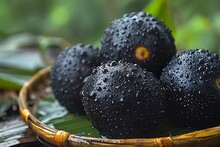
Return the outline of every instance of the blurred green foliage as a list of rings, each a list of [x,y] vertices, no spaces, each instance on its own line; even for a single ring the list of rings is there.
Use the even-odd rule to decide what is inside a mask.
[[[138,11],[143,11],[151,13],[165,22],[172,31],[178,51],[190,49],[201,48],[210,50],[216,53],[220,54],[220,42],[218,41],[220,37],[220,12],[218,7],[219,1],[217,0],[207,1],[203,0],[199,1],[183,0],[185,1],[159,0],[128,0],[124,1],[112,0],[95,0],[91,1],[85,0],[67,0],[63,1],[57,0],[37,0],[33,1],[27,0],[21,0],[17,1],[10,0],[6,1],[0,1],[0,89],[5,88],[19,89],[27,79],[28,80],[38,70],[48,65],[43,60],[48,52],[54,54],[57,50],[51,50],[51,45],[54,49],[54,42],[66,42],[62,44],[90,43],[96,46],[100,46],[100,40],[104,31],[113,19],[120,18],[123,14]],[[61,49],[66,45],[60,45]],[[67,41],[57,41],[62,39]],[[23,49],[25,45],[26,49]]]
[[[10,0],[8,1],[0,1],[0,17],[1,21],[0,26],[0,33],[2,36],[22,32],[30,32],[37,35],[52,36],[57,36],[62,37],[73,43],[81,42],[84,43],[92,43],[101,37],[104,30],[111,21],[116,18],[121,17],[125,13],[133,11],[141,11],[148,1],[144,0],[139,0],[138,2],[134,0],[119,1],[115,0],[95,0],[91,1],[85,0],[67,0],[63,1],[57,0],[35,0],[37,1],[24,0],[16,1]]]
[[[179,50],[184,50],[189,49],[200,48],[207,49],[216,53],[220,54],[220,42],[218,41],[220,37],[220,19],[219,2],[218,0],[206,1],[203,0],[199,1],[195,1],[186,0],[182,1],[172,1],[172,9],[173,13],[172,14],[175,21],[176,33],[175,37],[177,46]]]
[[[186,0],[182,1],[162,0],[128,0],[124,1],[112,0],[95,0],[91,1],[85,0],[67,0],[63,1],[57,0],[36,0],[38,1],[23,0],[17,1],[9,0],[7,1],[0,1],[0,38],[4,39],[6,37],[15,33],[28,32],[35,35],[52,36],[56,36],[64,38],[73,44],[78,42],[87,43],[95,43],[99,44],[99,41],[105,29],[110,23],[113,20],[120,17],[125,13],[129,13],[135,11],[142,11],[149,12],[163,20],[172,30],[176,40],[177,49],[182,50],[194,48],[205,48],[215,52],[219,53],[219,43],[218,39],[220,36],[220,21],[219,0],[205,1],[206,0],[197,1]]]

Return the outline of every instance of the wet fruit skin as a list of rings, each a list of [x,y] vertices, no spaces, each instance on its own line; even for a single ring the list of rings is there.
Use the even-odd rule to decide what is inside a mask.
[[[162,70],[176,53],[176,49],[173,37],[169,28],[162,22],[150,14],[147,14],[143,12],[133,12],[135,13],[126,14],[121,18],[114,20],[110,25],[105,31],[101,41],[102,47],[101,54],[104,62],[107,62],[109,60],[125,60],[125,61],[138,64],[145,68],[149,71],[153,72],[155,75],[160,76]]]
[[[105,64],[102,64],[93,71],[93,74],[86,78],[81,94],[83,95],[82,100],[85,110],[85,111],[95,128],[99,130],[100,135],[104,136],[108,138],[129,138],[148,137],[153,130],[160,122],[164,115],[165,111],[165,96],[160,85],[159,80],[155,78],[153,74],[143,69],[139,66],[135,64],[123,62],[110,61]]]
[[[92,72],[92,68],[99,65],[99,58],[98,49],[93,47],[90,45],[77,44],[73,46],[65,49],[60,53],[52,67],[50,76],[51,82],[51,86],[56,99],[60,102],[60,104],[64,106],[71,112],[77,114],[84,114],[84,110],[82,104],[80,96],[80,92],[83,84],[83,79],[88,76]]]
[[[200,49],[192,50],[185,51],[179,54],[174,58],[171,61],[168,65],[163,71],[161,77],[161,82],[164,87],[168,100],[168,107],[172,118],[180,125],[186,127],[198,129],[216,126],[220,123],[220,74],[220,60],[219,56],[208,51]]]

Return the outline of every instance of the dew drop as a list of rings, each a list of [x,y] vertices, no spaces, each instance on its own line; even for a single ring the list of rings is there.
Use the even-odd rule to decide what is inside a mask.
[[[108,78],[104,78],[103,82],[107,82],[108,80]]]
[[[117,62],[116,61],[112,61],[110,64],[110,66],[116,66],[117,64]]]
[[[98,91],[102,91],[102,88],[101,87],[97,87],[96,90]]]

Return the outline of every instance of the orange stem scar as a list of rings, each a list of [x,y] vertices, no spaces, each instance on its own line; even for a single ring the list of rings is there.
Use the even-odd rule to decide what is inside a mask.
[[[135,51],[135,58],[141,61],[146,60],[150,55],[150,53],[148,49],[143,46],[140,46],[136,48]]]
[[[216,84],[219,90],[220,90],[220,78],[217,78],[216,80]]]

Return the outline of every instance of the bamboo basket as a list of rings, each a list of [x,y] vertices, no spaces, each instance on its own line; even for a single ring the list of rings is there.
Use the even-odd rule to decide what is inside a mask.
[[[45,90],[45,87],[48,86],[50,67],[49,67],[40,71],[29,81],[24,85],[19,94],[19,101],[18,99],[20,114],[24,121],[34,133],[35,133],[39,140],[48,145],[61,146],[88,147],[86,146],[98,147],[109,146],[120,147],[124,146],[129,147],[135,146],[158,147],[186,147],[205,146],[209,147],[214,146],[220,146],[220,126],[215,127],[197,131],[190,133],[175,136],[171,136],[155,138],[145,138],[123,139],[111,139],[97,138],[82,136],[78,136],[62,130],[57,130],[48,126],[37,119],[32,113],[33,109],[33,98],[30,97],[34,92],[39,94],[39,100],[41,97],[41,91]]]

